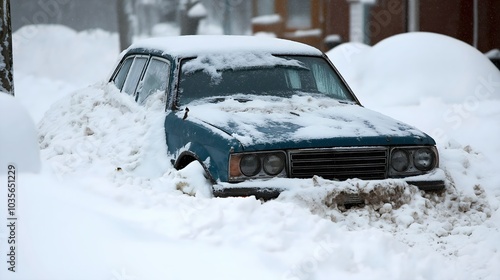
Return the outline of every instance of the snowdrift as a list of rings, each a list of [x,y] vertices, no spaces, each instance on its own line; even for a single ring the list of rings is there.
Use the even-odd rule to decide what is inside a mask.
[[[500,73],[486,56],[466,43],[447,36],[433,33],[417,32],[398,35],[385,39],[371,48],[363,45],[350,43],[341,45],[327,53],[330,57],[353,86],[354,91],[365,105],[377,104],[378,106],[409,105],[420,104],[421,100],[428,98],[436,98],[448,103],[473,102],[473,99],[482,100],[500,100]]]

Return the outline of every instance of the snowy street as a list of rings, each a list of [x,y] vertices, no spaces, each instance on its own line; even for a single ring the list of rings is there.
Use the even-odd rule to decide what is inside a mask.
[[[119,52],[117,35],[98,30],[79,32],[57,25],[26,26],[14,33],[14,56],[16,99],[29,113],[37,130],[41,170],[36,174],[23,172],[21,164],[17,164],[17,191],[16,258],[15,273],[9,271],[7,207],[7,166],[0,166],[0,279],[92,279],[115,280],[164,279],[449,279],[500,279],[500,72],[485,58],[471,47],[448,37],[426,33],[398,35],[385,40],[372,47],[360,44],[343,44],[327,53],[342,74],[364,106],[414,126],[434,137],[439,150],[440,168],[447,174],[446,191],[442,194],[423,194],[413,187],[401,194],[407,202],[400,207],[388,203],[343,211],[325,205],[324,201],[332,190],[350,188],[376,188],[376,183],[357,180],[334,182],[316,178],[297,180],[294,190],[283,193],[278,199],[263,203],[253,198],[210,198],[202,191],[209,187],[200,164],[191,164],[180,172],[173,169],[164,142],[162,103],[160,99],[141,106],[105,81],[115,65]],[[401,184],[400,180],[385,180],[378,183],[390,189]],[[8,107],[2,106],[1,119],[10,118]],[[461,68],[453,63],[457,57],[464,57]],[[15,139],[21,144],[31,145],[28,139]],[[404,79],[409,76],[416,77],[410,81]]]

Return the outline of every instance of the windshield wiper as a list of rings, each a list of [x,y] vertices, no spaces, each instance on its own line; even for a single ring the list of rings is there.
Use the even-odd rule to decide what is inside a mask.
[[[227,97],[210,97],[206,98],[207,102],[212,103],[218,103],[223,102],[229,99],[230,100],[234,100],[241,103],[245,103],[253,100],[251,99],[240,97],[233,97],[229,96]]]

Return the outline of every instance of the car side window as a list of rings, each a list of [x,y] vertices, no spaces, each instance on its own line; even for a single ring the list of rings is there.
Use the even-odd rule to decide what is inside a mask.
[[[129,57],[122,63],[120,69],[116,75],[113,81],[116,87],[121,91],[123,87],[124,83],[128,73],[133,61],[133,57]]]
[[[122,91],[134,97],[138,82],[140,79],[145,65],[148,59],[147,57],[143,56],[141,57],[136,57],[133,62],[130,70],[125,81],[125,83]]]
[[[346,94],[342,85],[342,81],[337,77],[333,76],[331,71],[326,64],[312,64],[312,70],[313,74],[316,81],[317,88],[319,92],[327,94],[332,95],[336,98],[343,100],[350,98]]]
[[[152,58],[148,66],[143,79],[141,82],[138,90],[139,94],[137,98],[137,102],[142,104],[149,96],[159,91],[163,93],[166,91],[168,83],[170,66],[168,62],[164,60],[156,58]]]

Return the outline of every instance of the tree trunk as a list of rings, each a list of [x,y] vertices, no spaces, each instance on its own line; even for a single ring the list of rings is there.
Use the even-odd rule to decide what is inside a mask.
[[[13,70],[12,40],[12,33],[10,11],[10,0],[0,0],[0,90],[10,94],[14,95]]]
[[[120,49],[125,50],[132,42],[132,37],[133,33],[131,13],[132,9],[130,0],[117,0],[117,7],[118,27],[120,43]]]

